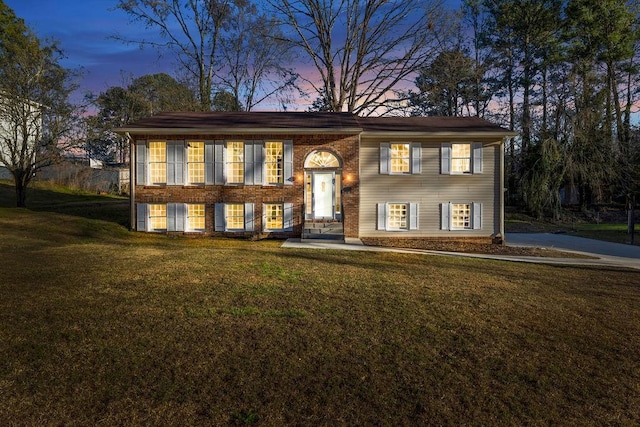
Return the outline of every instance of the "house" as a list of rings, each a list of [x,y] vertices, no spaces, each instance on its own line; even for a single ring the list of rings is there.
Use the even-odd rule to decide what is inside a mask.
[[[160,113],[116,130],[131,141],[131,228],[138,231],[251,237],[258,238],[269,237],[470,240],[481,242],[500,242],[504,237],[503,140],[514,133],[479,118],[431,117],[358,117],[348,113],[254,112],[220,113],[216,112]]]

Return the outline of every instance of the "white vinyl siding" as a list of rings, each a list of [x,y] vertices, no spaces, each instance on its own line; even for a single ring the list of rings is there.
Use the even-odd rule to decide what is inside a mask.
[[[502,154],[500,141],[483,140],[483,173],[475,175],[463,174],[441,174],[441,151],[442,141],[433,141],[425,140],[420,143],[422,155],[421,174],[380,174],[380,145],[387,143],[381,139],[363,135],[359,155],[359,199],[358,234],[362,237],[389,237],[390,233],[379,221],[378,206],[391,202],[416,203],[417,207],[419,223],[415,230],[405,230],[396,233],[402,237],[429,238],[445,238],[452,235],[474,237],[488,237],[500,233],[500,214],[499,199],[501,189],[499,183],[500,176],[499,161]],[[472,201],[482,204],[481,220],[482,228],[451,231],[441,226],[441,215],[440,206],[443,201],[461,202],[468,203]]]

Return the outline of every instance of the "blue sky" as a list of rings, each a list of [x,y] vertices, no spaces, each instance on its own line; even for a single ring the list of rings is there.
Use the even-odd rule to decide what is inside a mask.
[[[116,0],[4,0],[5,4],[14,10],[17,16],[25,20],[26,24],[35,31],[40,38],[51,38],[57,40],[66,56],[63,65],[68,68],[82,69],[84,73],[78,97],[87,92],[100,93],[110,87],[125,84],[130,76],[136,77],[159,72],[166,72],[173,75],[174,66],[170,58],[158,58],[157,52],[149,48],[141,49],[135,44],[127,45],[111,38],[116,33],[130,39],[141,39],[143,35],[149,36],[153,31],[130,23],[128,15],[118,10],[113,10]],[[460,0],[448,0],[446,3],[455,7]]]

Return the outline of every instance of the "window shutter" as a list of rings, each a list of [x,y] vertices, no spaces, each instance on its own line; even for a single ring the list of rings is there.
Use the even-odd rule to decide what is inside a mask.
[[[225,231],[226,227],[225,220],[225,203],[216,203],[214,206],[214,231]]]
[[[185,231],[186,218],[187,214],[186,215],[187,208],[186,204],[182,203],[178,203],[180,204],[176,204],[176,231]]]
[[[441,174],[450,174],[451,154],[452,143],[443,143],[441,146]]]
[[[421,174],[422,143],[411,143],[411,162],[412,160],[411,173],[414,174]]]
[[[215,141],[214,150],[214,185],[225,185],[225,169],[224,171],[225,163],[225,150],[224,141]]]
[[[167,185],[184,185],[184,142],[180,141],[171,141],[166,144],[167,154]]]
[[[166,214],[167,216],[166,221],[167,227],[167,231],[177,231],[176,228],[176,204],[174,203],[168,203],[166,207]]]
[[[244,218],[245,226],[245,231],[254,231],[254,204],[252,203],[245,203],[244,206],[244,214],[245,220]]]
[[[137,220],[136,231],[147,231],[147,204],[141,203],[139,203],[135,206],[137,206]]]
[[[215,147],[213,141],[205,141],[205,183],[210,185],[215,183]]]
[[[472,146],[473,154],[472,173],[476,174],[477,173],[482,173],[483,169],[483,150],[482,143],[473,143]]]
[[[244,185],[254,185],[254,158],[253,141],[245,141],[244,146]]]
[[[257,185],[264,185],[264,164],[265,160],[264,149],[264,145],[262,141],[254,141],[253,148],[254,154],[253,152],[254,158],[253,170],[254,184]]]
[[[472,228],[475,230],[480,230],[482,227],[482,219],[481,221],[482,213],[482,204],[478,203],[472,203],[472,209],[473,221]]]
[[[185,227],[184,226],[186,218],[186,205],[181,203],[168,203],[167,206],[167,231],[184,231]]]
[[[293,156],[293,142],[290,140],[283,142],[284,160],[284,174],[283,179],[284,185],[294,185]]]
[[[390,174],[390,143],[380,143],[380,174]]]
[[[147,164],[146,166],[147,161],[146,156],[147,152],[146,141],[137,141],[136,146],[136,185],[147,185],[146,179],[147,173],[146,174]]]
[[[418,204],[414,203],[409,203],[409,230],[417,230],[418,228]]]
[[[377,206],[377,229],[380,230],[386,230],[386,203],[378,203]]]
[[[448,203],[442,203],[441,206],[441,229],[444,230],[450,230],[450,218],[451,204],[450,202]]]
[[[293,204],[291,203],[284,203],[283,222],[284,231],[292,231],[293,229]]]

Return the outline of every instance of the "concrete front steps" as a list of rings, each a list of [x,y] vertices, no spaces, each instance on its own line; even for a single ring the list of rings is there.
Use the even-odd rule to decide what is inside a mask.
[[[321,240],[328,241],[345,242],[343,223],[338,221],[323,221],[317,220],[315,221],[305,221],[301,238],[301,242],[310,241],[314,241]]]

